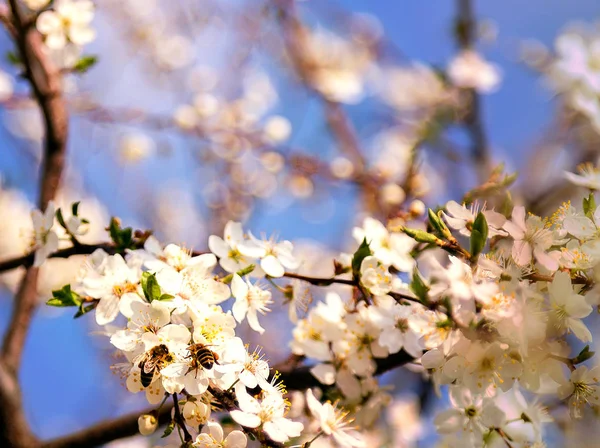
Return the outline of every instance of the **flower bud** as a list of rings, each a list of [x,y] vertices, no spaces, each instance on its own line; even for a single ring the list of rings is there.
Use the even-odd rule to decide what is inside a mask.
[[[424,214],[426,210],[425,204],[420,200],[415,200],[413,201],[412,201],[409,207],[409,211],[412,215],[416,216],[420,216]]]
[[[154,433],[158,425],[158,421],[155,415],[151,414],[142,414],[138,419],[138,425],[140,434],[146,436]]]
[[[265,124],[264,129],[264,137],[271,143],[276,144],[281,143],[287,140],[291,134],[292,126],[290,122],[287,118],[281,116],[277,116],[270,117]]]
[[[176,110],[173,118],[176,125],[184,130],[189,130],[194,128],[197,124],[198,117],[196,111],[194,107],[189,105],[183,105]]]
[[[354,166],[352,162],[348,159],[343,157],[337,157],[331,161],[330,166],[331,173],[336,177],[342,179],[346,179],[352,176],[354,172]]]
[[[182,413],[187,423],[193,426],[197,426],[206,424],[210,416],[211,412],[211,408],[208,404],[203,401],[199,400],[192,401],[187,401],[183,407]]]
[[[405,191],[398,185],[394,183],[387,183],[381,187],[380,192],[380,196],[383,201],[388,204],[393,205],[397,205],[402,203],[406,197]]]

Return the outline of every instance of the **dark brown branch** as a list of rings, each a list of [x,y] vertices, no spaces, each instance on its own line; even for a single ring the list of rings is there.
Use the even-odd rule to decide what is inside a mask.
[[[310,388],[323,386],[310,372],[311,366],[304,366],[288,371],[279,371],[279,379],[285,384],[287,391],[298,390],[304,390]],[[375,360],[377,366],[375,375],[381,375],[393,369],[414,361],[414,358],[404,351],[400,351],[385,358]]]
[[[306,282],[315,286],[328,286],[332,284],[342,284],[357,287],[362,287],[358,282],[354,280],[334,278],[327,278],[306,276],[289,272],[285,272],[283,277],[297,279]],[[421,303],[417,298],[407,294],[396,292],[391,292],[390,294],[394,299],[399,300],[405,300],[417,302]]]
[[[138,419],[140,415],[152,413],[155,409],[149,409],[145,411],[131,413],[117,418],[113,420],[104,421],[78,432],[42,443],[40,448],[86,448],[99,446],[117,439],[128,437],[138,434]],[[173,405],[165,402],[158,413],[158,422],[159,426],[167,424],[171,421],[171,412]]]
[[[2,359],[8,369],[16,373],[18,369],[28,329],[30,325],[37,303],[37,284],[39,269],[35,267],[30,267],[21,281],[17,294],[15,296],[13,313],[4,340],[2,350]]]
[[[522,277],[533,282],[552,282],[554,278],[552,275],[547,275],[536,273],[532,273]],[[576,284],[588,286],[592,286],[595,282],[593,280],[582,276],[576,276],[571,278],[572,284]]]
[[[37,446],[37,441],[31,432],[23,410],[21,390],[16,377],[13,372],[8,370],[4,363],[0,362],[0,446],[5,447],[9,447],[28,448]]]
[[[41,34],[33,27],[24,25],[17,0],[9,0],[10,8],[16,34],[15,40],[25,68],[25,75],[29,81],[36,99],[43,113],[45,128],[44,156],[42,161],[39,206],[41,210],[45,210],[48,204],[56,195],[62,175],[65,158],[67,134],[67,115],[65,103],[61,94],[61,76],[59,71],[50,61],[44,51]],[[22,349],[36,303],[37,269],[32,267],[24,278],[16,298],[10,325],[4,339],[2,350],[2,358],[8,368],[16,372],[20,364]]]
[[[104,243],[95,245],[81,244],[75,246],[60,250],[50,255],[49,258],[67,258],[74,255],[87,255],[91,254],[98,249],[102,249],[110,253],[115,252],[115,246],[109,243]],[[0,261],[0,272],[8,271],[22,266],[25,267],[29,267],[33,265],[34,259],[34,252],[21,257]]]
[[[329,100],[321,96],[322,101],[324,105],[326,120],[331,132],[339,144],[342,152],[346,154],[352,161],[357,172],[361,174],[365,171],[365,161],[361,151],[354,127],[340,104]]]
[[[284,277],[296,279],[304,281],[316,286],[327,286],[334,283],[347,285],[352,286],[356,286],[357,283],[353,280],[345,279],[331,278],[311,277],[289,272],[285,272]]]
[[[2,20],[15,40],[24,68],[24,75],[29,81],[35,98],[42,111],[45,124],[45,134],[44,149],[41,167],[41,180],[39,190],[39,207],[43,212],[55,196],[61,180],[65,157],[68,121],[65,103],[61,94],[61,76],[59,71],[50,61],[44,51],[42,37],[36,29],[22,17],[17,0],[9,0],[10,13],[4,10]],[[2,346],[0,364],[0,439],[0,446],[5,446],[26,448],[37,444],[24,415],[18,381],[18,371],[26,338],[36,306],[37,290],[38,268],[30,267],[23,278],[14,302],[13,312]]]
[[[172,394],[174,409],[174,420],[178,427],[182,430],[184,434],[185,446],[187,446],[192,443],[193,439],[187,428],[185,420],[182,414],[180,409],[179,404],[177,393]]]

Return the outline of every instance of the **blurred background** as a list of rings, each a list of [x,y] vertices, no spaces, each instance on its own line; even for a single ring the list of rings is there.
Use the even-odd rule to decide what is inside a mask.
[[[271,233],[294,242],[305,274],[331,275],[333,267],[323,261],[355,247],[351,229],[366,217],[418,219],[425,205],[435,207],[489,182],[484,198],[499,209],[508,201],[526,204],[536,213],[547,214],[564,200],[580,193],[565,184],[562,173],[584,162],[597,162],[600,139],[600,109],[597,91],[581,99],[565,75],[577,62],[571,47],[570,60],[556,38],[569,34],[600,39],[600,4],[595,0],[426,1],[307,0],[294,2],[270,0],[97,0],[94,27],[99,37],[84,50],[99,60],[85,75],[66,73],[64,83],[70,114],[68,165],[59,202],[63,207],[82,200],[81,215],[92,222],[85,242],[105,241],[109,216],[119,216],[128,227],[153,230],[159,239],[202,251],[210,234],[221,234],[227,220],[241,221],[256,234]],[[26,347],[21,379],[28,418],[40,438],[54,437],[144,406],[144,397],[130,395],[109,367],[115,359],[90,315],[74,322],[71,314],[41,306],[36,315]],[[35,203],[43,130],[41,116],[17,67],[6,58],[0,65],[0,260],[22,255],[30,248],[30,211]],[[395,434],[376,441],[374,446],[429,446],[433,440],[418,422],[419,409],[435,406],[418,375],[403,371],[388,378],[400,395],[384,417]],[[243,340],[264,346],[273,363],[287,357],[288,345],[269,343],[291,339],[283,305],[267,323],[268,342],[242,327]],[[75,276],[82,259],[51,260],[44,266],[39,294],[42,301]],[[6,329],[13,293],[22,271],[0,276],[0,331]],[[507,174],[521,172],[510,197],[494,198],[494,186],[505,181],[499,163]],[[600,49],[583,63],[600,79]],[[5,32],[0,37],[0,51],[5,55],[15,50]],[[159,444],[142,439],[135,446]],[[318,300],[322,291],[306,291]]]

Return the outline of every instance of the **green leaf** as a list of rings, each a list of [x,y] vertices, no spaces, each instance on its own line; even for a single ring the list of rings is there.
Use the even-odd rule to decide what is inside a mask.
[[[575,358],[572,359],[573,364],[576,365],[584,362],[590,359],[595,355],[595,351],[590,351],[590,349],[589,345],[586,345]]]
[[[413,293],[418,297],[421,302],[427,302],[427,295],[430,288],[426,285],[421,276],[417,268],[416,267],[413,271],[412,279],[410,284],[410,288]]]
[[[84,73],[97,63],[98,59],[96,56],[83,56],[73,67],[73,71],[76,71],[80,73]]]
[[[588,218],[593,219],[593,215],[596,209],[595,197],[593,192],[587,197],[589,198],[583,198],[583,209],[584,213]]]
[[[72,215],[74,216],[78,216],[78,210],[80,203],[80,201],[73,203],[71,208],[72,210]]]
[[[487,222],[483,213],[480,212],[477,216],[473,224],[471,232],[470,246],[470,250],[472,257],[477,257],[483,250],[486,244],[489,230]]]
[[[6,53],[6,57],[7,61],[13,65],[19,65],[22,63],[21,59],[17,53],[10,51]]]
[[[74,315],[74,318],[78,318],[86,314],[96,308],[98,304],[98,302],[94,302],[86,306],[80,305],[78,312]]]
[[[58,208],[56,211],[56,217],[60,225],[66,230],[67,228],[66,223],[65,223],[61,208]]]
[[[165,438],[169,436],[173,431],[175,427],[175,422],[173,419],[167,426],[165,429],[161,438]]]
[[[220,424],[223,426],[233,425],[236,423],[230,415],[224,415],[224,416],[220,418]]]
[[[167,294],[163,294],[158,298],[155,300],[164,301],[172,300],[174,297],[173,295]]]
[[[145,298],[150,302],[154,300],[161,300],[161,290],[155,275],[148,272],[143,272],[141,279],[141,283]],[[174,296],[171,296],[162,300],[168,300]]]
[[[369,244],[365,238],[359,247],[356,251],[353,256],[351,266],[352,264],[352,271],[355,276],[358,276],[360,272],[360,268],[363,260],[372,254]]]
[[[78,293],[72,291],[70,285],[65,285],[64,287],[58,290],[52,291],[53,297],[46,302],[49,306],[61,307],[80,306],[82,301]]]
[[[113,217],[110,222],[108,229],[111,238],[117,247],[118,250],[123,251],[133,247],[133,232],[130,227],[126,228],[121,228],[120,222],[117,218]]]

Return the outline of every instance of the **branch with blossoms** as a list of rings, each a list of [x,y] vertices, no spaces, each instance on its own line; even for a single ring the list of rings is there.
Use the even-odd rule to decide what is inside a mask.
[[[246,447],[252,440],[269,447],[309,446],[325,438],[337,446],[358,447],[367,445],[360,431],[370,428],[390,399],[389,389],[379,383],[380,375],[407,364],[449,397],[449,407],[436,415],[433,423],[448,445],[479,446],[500,442],[508,446],[529,446],[544,443],[545,403],[563,403],[574,420],[599,403],[599,369],[585,365],[595,356],[588,344],[581,350],[573,342],[592,343],[587,318],[600,301],[595,273],[599,262],[600,209],[591,193],[579,208],[565,203],[549,219],[533,215],[507,201],[497,210],[476,201],[503,192],[515,180],[498,169],[460,202],[450,201],[436,211],[418,203],[403,207],[415,169],[414,143],[402,190],[392,189],[394,213],[382,213],[375,200],[384,181],[370,172],[354,128],[341,105],[361,93],[355,74],[364,75],[372,57],[365,45],[340,45],[341,53],[362,53],[337,67],[315,51],[323,41],[303,27],[290,2],[276,2],[288,54],[299,76],[323,104],[331,133],[351,164],[339,170],[363,188],[372,215],[395,216],[387,223],[368,216],[354,231],[351,250],[332,259],[332,276],[303,275],[293,242],[255,236],[230,220],[221,235],[210,235],[205,252],[194,252],[174,244],[163,244],[148,231],[134,231],[113,218],[106,227],[111,241],[99,244],[81,243],[88,222],[74,203],[70,214],[52,203],[61,176],[66,144],[66,111],[60,88],[60,74],[83,71],[94,63],[95,57],[81,55],[81,47],[95,37],[90,27],[93,5],[86,0],[26,1],[27,10],[14,0],[10,2],[12,14],[0,14],[19,46],[19,57],[47,123],[40,207],[31,214],[35,231],[32,253],[0,262],[0,273],[26,266],[0,360],[0,438],[7,446],[92,446],[137,433],[148,436],[164,426],[163,436],[183,447]],[[76,319],[89,314],[117,351],[116,370],[130,393],[142,395],[152,407],[55,440],[40,443],[32,434],[24,415],[17,377],[26,334],[36,305],[37,269],[53,258],[67,258],[74,255],[88,256],[76,279],[53,292],[46,305],[72,309]],[[471,134],[474,156],[488,177],[487,144],[480,118],[478,93],[498,82],[496,70],[472,52],[475,28],[470,0],[460,0],[456,31],[462,52],[448,68],[449,81],[443,82],[427,70],[419,72],[443,93],[420,98],[434,110],[446,105],[445,88],[454,86],[469,102],[463,120]],[[291,329],[290,356],[281,368],[271,364],[261,347],[251,347],[239,329],[245,326],[267,341],[273,309],[287,306]],[[193,106],[179,108],[173,120],[182,128],[202,136],[202,123],[216,108],[210,96],[198,96]],[[258,147],[266,137],[279,142],[290,131],[276,119],[255,142],[253,131],[243,137]],[[598,184],[596,169],[569,176],[572,182],[592,188]],[[301,170],[323,169],[318,159],[295,159]],[[501,402],[508,396],[519,402],[512,416]],[[300,284],[309,284],[317,300],[308,304]],[[331,80],[345,78],[345,91]]]
[[[211,436],[224,441],[225,431],[213,418],[223,412],[239,426],[226,437],[243,447],[249,437],[271,446],[310,441],[328,435],[344,446],[361,446],[360,436],[348,425],[351,414],[357,428],[372,424],[373,409],[385,405],[387,392],[378,385],[377,376],[408,363],[421,367],[437,388],[449,387],[452,407],[435,418],[438,431],[471,443],[496,437],[513,444],[513,422],[531,423],[537,420],[524,409],[525,417],[510,421],[493,399],[512,389],[517,381],[534,395],[541,379],[555,378],[557,397],[567,399],[574,419],[581,415],[584,405],[597,399],[595,372],[582,364],[595,355],[587,348],[570,357],[564,338],[571,333],[585,343],[593,338],[582,319],[593,311],[588,302],[598,295],[588,271],[593,265],[596,230],[594,194],[585,199],[581,212],[566,204],[549,220],[526,214],[522,207],[513,208],[510,218],[472,203],[470,207],[451,201],[437,213],[429,209],[428,221],[415,228],[395,221],[389,227],[370,217],[352,232],[357,244],[354,253],[340,255],[333,263],[333,277],[313,277],[293,272],[298,266],[291,242],[257,238],[232,221],[226,225],[224,237],[213,235],[208,240],[209,253],[194,253],[172,244],[164,246],[147,232],[135,232],[113,219],[108,227],[112,242],[97,246],[75,282],[55,291],[47,305],[76,308],[75,318],[92,312],[98,325],[107,326],[111,344],[121,353],[122,361],[114,366],[122,375],[130,393],[143,392],[150,404],[156,405],[169,396],[175,405],[166,436],[178,428],[183,446],[204,446]],[[275,374],[259,349],[251,350],[236,334],[236,327],[245,322],[260,335],[267,333],[261,322],[274,306],[272,293],[259,281],[262,277],[283,293],[284,303],[295,309],[301,299],[294,284],[279,285],[284,278],[324,289],[334,284],[347,291],[341,296],[330,291],[301,318],[290,312],[293,325],[291,349],[297,363]],[[290,414],[289,390],[307,390],[308,412]],[[156,408],[137,418],[141,434],[151,434],[162,421]],[[59,225],[85,222],[72,207],[73,217],[57,211]],[[61,252],[40,246],[38,263]],[[318,403],[311,390],[336,405]],[[73,244],[73,249],[88,253],[92,247]],[[70,235],[80,234],[78,226],[69,225]],[[348,416],[333,423],[327,416]],[[54,231],[48,215],[46,232]],[[228,312],[223,308],[231,298]]]
[[[61,77],[59,70],[46,53],[44,48],[43,37],[33,25],[17,0],[9,0],[8,9],[2,11],[3,22],[16,44],[24,75],[41,110],[44,120],[45,135],[39,192],[39,206],[43,211],[48,208],[58,189],[64,165],[67,139],[68,118],[62,94]],[[0,410],[0,441],[6,446],[31,446],[37,442],[24,415],[18,379],[19,369],[25,340],[37,302],[36,287],[38,276],[38,267],[32,266],[27,271],[22,280],[15,298],[14,307],[3,342],[0,363],[0,396],[2,403]]]

